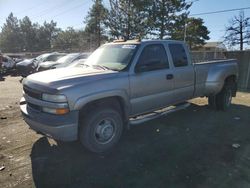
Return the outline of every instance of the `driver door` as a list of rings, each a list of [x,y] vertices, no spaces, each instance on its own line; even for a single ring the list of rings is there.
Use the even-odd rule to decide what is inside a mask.
[[[137,64],[136,63],[134,74],[130,75],[130,91],[131,107],[132,115],[136,115],[152,111],[158,109],[167,105],[172,102],[171,98],[173,97],[174,81],[173,73],[172,69],[170,69],[168,57],[164,45],[160,43],[161,44],[150,44],[144,47],[139,57]]]

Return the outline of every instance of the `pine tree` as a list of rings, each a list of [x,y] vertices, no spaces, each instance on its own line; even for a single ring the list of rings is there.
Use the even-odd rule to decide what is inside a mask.
[[[111,36],[115,38],[120,38],[131,39],[145,36],[148,32],[148,19],[147,19],[149,15],[147,10],[149,5],[150,5],[150,0],[109,0],[110,4],[110,9],[109,13],[108,22],[107,24],[110,31]]]
[[[78,50],[79,48],[79,40],[80,36],[79,32],[75,31],[71,26],[64,31],[59,32],[59,33],[55,39],[53,39],[52,45],[54,49],[67,50],[67,51]]]
[[[93,5],[88,13],[87,17],[85,19],[86,26],[85,29],[86,34],[90,35],[89,36],[89,43],[90,41],[93,45],[92,48],[96,48],[100,46],[103,40],[107,38],[105,34],[105,24],[107,17],[108,10],[103,6],[102,0],[94,0],[94,4]]]
[[[37,43],[37,26],[36,24],[32,24],[31,19],[30,21],[29,17],[25,16],[22,20],[19,20],[20,28],[22,39],[22,45],[23,43],[22,49],[26,51],[30,52],[38,50],[36,47]]]
[[[205,44],[205,40],[209,40],[209,32],[206,26],[204,26],[204,21],[200,18],[187,18],[185,15],[184,17],[180,17],[180,19],[176,21],[176,22],[173,29],[172,30],[170,35],[171,37],[171,39],[180,40],[185,40],[185,41],[189,46],[192,49],[196,49],[204,45]]]
[[[6,20],[6,23],[3,25],[2,30],[0,37],[0,42],[1,50],[4,52],[18,52],[23,50],[22,47],[22,38],[18,21],[19,20],[15,17],[14,17],[13,13],[10,13],[10,14]]]
[[[175,26],[176,20],[180,19],[180,17],[182,17],[187,14],[187,11],[192,4],[193,3],[186,3],[185,0],[153,0],[151,5],[149,21],[151,28],[151,30],[150,34],[160,39],[169,38],[171,37],[171,33]]]

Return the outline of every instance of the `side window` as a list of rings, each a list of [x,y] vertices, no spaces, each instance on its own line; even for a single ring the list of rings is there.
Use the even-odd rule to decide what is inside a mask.
[[[151,44],[153,45],[149,45],[144,48],[139,58],[139,60],[136,66],[136,71],[139,72],[153,71],[154,70],[165,69],[169,68],[169,64],[166,52],[164,46],[161,44]]]
[[[174,66],[177,67],[187,66],[188,64],[187,56],[184,48],[182,44],[169,44],[169,48],[172,58]]]

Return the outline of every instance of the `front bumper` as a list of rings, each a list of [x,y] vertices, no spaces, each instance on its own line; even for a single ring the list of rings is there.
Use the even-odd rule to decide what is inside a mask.
[[[26,103],[24,99],[22,98],[20,102],[20,107],[24,120],[30,127],[30,128],[39,133],[60,141],[73,141],[77,140],[78,136],[78,111],[72,111],[65,115],[55,115],[42,112],[31,109]]]

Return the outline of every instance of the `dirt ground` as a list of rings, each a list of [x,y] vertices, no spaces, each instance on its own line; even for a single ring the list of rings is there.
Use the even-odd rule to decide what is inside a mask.
[[[184,110],[173,113],[165,117],[142,124],[133,128],[124,134],[119,144],[110,154],[99,155],[88,152],[77,142],[69,143],[59,143],[36,134],[23,121],[19,111],[18,103],[22,94],[20,77],[7,77],[5,81],[0,81],[0,188],[15,187],[36,187],[40,188],[55,187],[111,188],[164,188],[168,187],[175,188],[250,188],[250,93],[238,93],[230,110],[226,112],[217,112],[208,108],[206,99],[193,99],[191,106]]]

